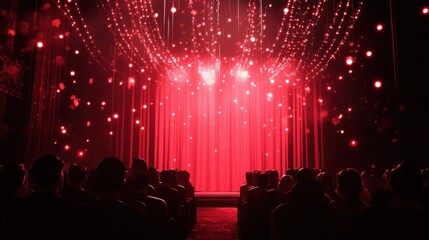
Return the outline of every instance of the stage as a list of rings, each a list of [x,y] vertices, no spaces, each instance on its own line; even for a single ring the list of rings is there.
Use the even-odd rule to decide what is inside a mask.
[[[239,196],[239,192],[195,192],[195,196],[197,200],[197,206],[200,207],[237,207],[238,200]]]

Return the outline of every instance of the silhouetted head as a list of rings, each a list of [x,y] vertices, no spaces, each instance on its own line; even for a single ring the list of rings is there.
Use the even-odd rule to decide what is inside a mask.
[[[293,168],[289,168],[285,171],[285,175],[287,175],[291,176],[295,183],[296,181],[296,175],[298,170]]]
[[[252,177],[253,181],[252,179],[253,186],[257,186],[259,185],[258,180],[259,182],[259,176],[261,175],[261,171],[257,170],[254,170],[252,174]]]
[[[72,164],[67,170],[67,177],[70,185],[78,185],[83,184],[84,181],[87,175],[87,169],[84,167],[76,164]]]
[[[334,185],[332,177],[328,172],[320,172],[317,176],[317,178],[316,178],[320,183],[325,193],[330,194],[334,193]]]
[[[177,174],[178,182],[179,184],[184,186],[189,183],[190,179],[190,173],[185,170],[180,170],[180,172],[179,170]]]
[[[97,170],[98,169],[94,168],[90,170],[88,174],[87,180],[85,185],[85,189],[93,193],[97,193],[98,188],[97,177]]]
[[[124,165],[121,160],[115,157],[106,157],[98,164],[96,173],[97,175],[98,188],[101,190],[116,190],[120,188],[124,182],[125,175],[126,173],[126,169]]]
[[[352,168],[349,168],[342,170],[338,173],[337,178],[338,192],[350,199],[356,199],[360,196],[359,195],[363,188],[361,177],[358,171]]]
[[[133,159],[131,169],[131,174],[135,176],[142,174],[146,175],[148,170],[148,167],[146,162],[144,159],[136,157],[136,158]]]
[[[420,171],[424,185],[428,186],[429,184],[429,168],[425,168]]]
[[[32,177],[34,178],[34,182],[40,187],[46,187],[51,186],[57,183],[61,183],[62,178],[63,174],[62,172],[64,164],[62,160],[61,160],[56,156],[52,154],[47,154],[35,160],[32,166]]]
[[[265,189],[268,183],[268,174],[269,173],[265,172],[261,174],[260,173],[258,180],[258,187],[261,189]]]
[[[163,184],[167,184],[168,186],[169,182],[171,173],[169,170],[165,170],[161,171],[160,175],[160,179]]]
[[[247,171],[245,174],[246,182],[247,185],[252,185],[253,183],[253,176],[251,171]]]
[[[9,163],[4,166],[2,173],[2,177],[1,181],[2,189],[1,191],[3,191],[9,194],[11,194],[18,190],[23,184],[25,177],[26,172],[25,169],[24,165],[19,163]]]
[[[299,204],[299,201],[317,201],[325,197],[322,187],[320,184],[317,180],[309,178],[304,178],[300,180],[293,186],[292,190],[294,200],[298,202]]]
[[[406,163],[400,163],[397,167],[393,169],[391,173],[390,184],[396,196],[402,199],[408,200],[412,200],[417,198],[423,188],[423,184],[422,177],[418,169],[411,165]]]
[[[149,183],[148,182],[148,176],[146,175],[139,175],[139,177],[138,175],[133,183],[133,185],[134,189],[138,190],[143,189],[147,187]]]
[[[149,167],[147,175],[148,176],[149,184],[154,185],[152,186],[156,186],[158,185],[160,180],[159,177],[159,173],[157,169],[153,167]]]
[[[176,187],[178,184],[177,174],[177,170],[171,169],[167,171],[169,171],[170,172],[169,177],[168,184],[172,187]]]
[[[273,169],[268,172],[268,181],[270,186],[272,186],[277,187],[277,186],[279,182],[279,174],[277,170],[275,169]]]
[[[293,178],[289,175],[283,175],[279,182],[278,189],[279,193],[282,195],[286,193],[291,190],[294,184]]]
[[[297,171],[296,176],[296,181],[298,182],[303,180],[307,180],[310,179],[315,180],[314,177],[313,171],[311,169],[307,168],[301,168]]]

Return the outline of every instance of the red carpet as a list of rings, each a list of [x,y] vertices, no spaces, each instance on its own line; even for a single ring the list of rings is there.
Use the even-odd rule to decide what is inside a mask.
[[[191,233],[187,239],[190,240],[209,240],[214,239],[233,240],[237,240],[241,239],[237,222],[237,208],[228,208],[206,207],[199,207],[197,210],[197,223],[192,230]]]

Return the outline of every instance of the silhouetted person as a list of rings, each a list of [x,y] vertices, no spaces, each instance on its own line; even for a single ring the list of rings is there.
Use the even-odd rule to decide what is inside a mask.
[[[429,234],[428,230],[429,224],[429,212],[420,204],[419,199],[422,189],[422,179],[418,169],[407,163],[401,163],[391,171],[390,183],[393,193],[389,194],[388,190],[383,190],[382,194],[376,194],[373,205],[364,212],[359,227],[359,239],[429,239]]]
[[[359,172],[352,168],[347,168],[339,172],[337,176],[337,188],[340,195],[338,199],[332,202],[332,208],[331,212],[333,228],[334,229],[333,233],[334,239],[343,240],[356,239],[357,231],[358,231],[357,226],[358,221],[362,214],[369,206],[367,203],[361,201],[359,197],[360,193],[363,189],[362,182]]]
[[[97,194],[98,190],[97,175],[96,170],[97,172],[96,168],[94,168],[89,171],[87,179],[84,185],[85,190],[93,194]]]
[[[62,185],[63,177],[63,162],[55,155],[49,154],[41,157],[35,160],[31,168],[35,184],[34,187],[35,192],[24,198],[20,202],[15,216],[13,220],[14,229],[26,229],[23,231],[16,231],[14,235],[16,239],[79,239],[83,233],[83,229],[86,223],[82,219],[83,210],[68,200],[59,196],[58,192]]]
[[[420,200],[421,205],[427,209],[429,210],[429,168],[425,168],[423,169],[422,169],[420,173],[421,173],[423,183],[422,194]]]
[[[283,196],[289,192],[292,188],[294,183],[292,177],[289,175],[284,175],[280,180],[279,184],[277,188],[268,190],[266,194],[266,211],[268,215],[270,214],[272,210],[278,206],[279,204],[283,203]]]
[[[267,172],[268,174],[268,179],[267,190],[272,189],[273,189],[277,188],[279,181],[279,174],[277,170],[276,169],[272,169]]]
[[[170,170],[163,170],[161,173],[161,184],[156,188],[157,196],[162,199],[167,203],[168,211],[168,216],[171,218],[177,219],[178,218],[179,210],[179,191],[173,188],[169,185],[170,179],[170,174],[171,174]]]
[[[168,218],[167,205],[164,200],[156,197],[150,196],[147,194],[148,188],[148,179],[147,175],[139,175],[133,182],[133,184],[129,186],[131,191],[126,193],[123,199],[129,204],[134,205],[136,201],[144,203],[146,206],[146,210],[149,224],[149,228],[153,234],[154,239],[168,239]]]
[[[10,218],[15,214],[13,209],[16,209],[16,205],[18,200],[29,194],[24,188],[24,184],[26,172],[24,166],[18,163],[9,163],[4,166],[0,171],[0,232],[6,228],[9,228],[8,223],[9,225]]]
[[[130,176],[126,179],[126,185],[128,188],[128,185],[133,185],[136,178],[140,175],[147,175],[148,169],[147,163],[144,159],[136,157],[132,161]],[[154,187],[153,186],[149,184],[147,190],[147,194],[151,196],[156,196],[156,192]]]
[[[148,175],[148,180],[150,185],[154,187],[156,189],[160,184],[160,178],[159,173],[157,169],[153,167],[149,167],[147,175]]]
[[[97,178],[98,188],[97,199],[94,204],[92,204],[90,208],[94,214],[95,228],[97,232],[97,238],[104,239],[147,239],[151,238],[148,228],[147,216],[144,211],[144,204],[141,202],[141,208],[139,208],[126,204],[120,200],[120,190],[124,183],[125,177],[126,169],[121,160],[115,157],[107,157],[102,160],[97,167]]]
[[[246,182],[240,186],[240,191],[237,213],[237,220],[239,225],[243,225],[246,220],[246,215],[248,200],[248,193],[249,189],[253,186],[253,175],[251,171],[246,171],[245,176]]]
[[[86,205],[93,203],[96,199],[96,195],[91,193],[83,188],[85,181],[87,177],[87,169],[77,164],[73,164],[68,168],[67,173],[67,183],[68,181],[67,187],[65,187],[60,191],[60,195],[74,202],[79,204]]]
[[[322,187],[327,198],[331,201],[333,201],[337,199],[336,193],[335,192],[335,188],[332,177],[328,172],[321,172],[317,175],[317,179],[320,183]]]
[[[314,179],[306,177],[306,172],[303,172],[303,177],[297,177],[297,181],[290,193],[291,193],[289,202],[280,205],[271,212],[270,219],[270,239],[289,239],[293,240],[304,239],[317,239],[322,240],[327,239],[331,239],[331,227],[329,221],[329,201],[325,196],[319,182]]]
[[[195,191],[194,187],[190,181],[190,174],[188,171],[184,170],[179,170],[178,173],[178,183],[185,188],[188,205],[189,225],[191,226],[195,224],[196,224],[196,216],[197,212],[196,205]]]
[[[186,232],[187,234],[189,224],[188,223],[188,207],[186,190],[184,186],[178,184],[178,171],[171,168],[170,173],[169,182],[169,186],[178,191],[179,195],[179,219],[178,234],[182,237],[180,238],[185,238]]]
[[[0,171],[0,203],[5,203],[9,201],[13,202],[20,198],[30,194],[24,187],[24,183],[26,174],[25,168],[23,164],[15,163],[9,163],[4,166],[2,171]]]
[[[255,239],[262,239],[268,235],[268,216],[266,210],[266,197],[268,181],[268,171],[259,175],[258,180],[258,186],[250,189],[248,195],[248,205],[246,225],[245,227],[247,236],[255,237]]]
[[[163,170],[160,175],[161,177],[161,182],[156,189],[157,196],[165,201],[167,205],[168,214],[170,226],[169,228],[173,235],[175,239],[179,239],[181,236],[180,231],[180,219],[179,215],[180,203],[180,196],[178,190],[171,187],[170,182],[171,170]]]

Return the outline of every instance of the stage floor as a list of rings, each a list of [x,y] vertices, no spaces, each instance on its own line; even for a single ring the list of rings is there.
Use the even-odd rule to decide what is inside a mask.
[[[195,196],[197,201],[197,206],[200,207],[237,207],[239,195],[239,192],[195,192]]]
[[[240,194],[239,192],[195,192],[195,195],[197,198],[202,197],[208,197],[217,198],[215,197],[224,198],[224,197],[231,198],[238,198]]]

